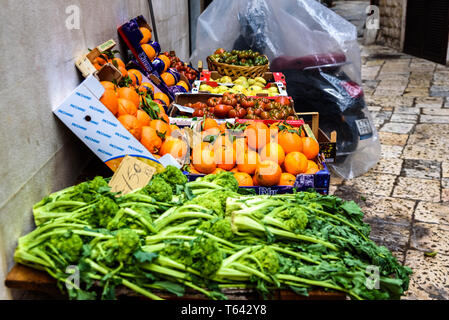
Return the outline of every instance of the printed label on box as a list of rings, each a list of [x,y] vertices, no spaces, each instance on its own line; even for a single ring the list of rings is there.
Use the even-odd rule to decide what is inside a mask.
[[[104,162],[114,171],[115,171],[125,155],[135,156],[153,166],[159,171],[163,170],[163,167],[154,157],[132,134],[128,132],[118,120],[99,100],[104,91],[103,85],[93,76],[91,75],[79,85],[63,103],[53,110],[54,114],[77,136]]]

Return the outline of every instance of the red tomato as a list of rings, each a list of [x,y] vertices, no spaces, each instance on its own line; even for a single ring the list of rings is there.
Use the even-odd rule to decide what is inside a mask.
[[[289,106],[291,105],[291,102],[289,98],[285,96],[278,96],[275,100],[276,102],[282,104],[280,105]]]
[[[228,114],[231,109],[233,109],[233,107],[229,105],[221,104],[214,106],[214,112],[215,116],[219,117],[220,118],[225,118]]]

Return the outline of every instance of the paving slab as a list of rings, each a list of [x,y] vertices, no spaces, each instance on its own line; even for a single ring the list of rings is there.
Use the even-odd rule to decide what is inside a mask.
[[[449,115],[444,116],[440,115],[421,115],[418,122],[423,123],[442,124],[449,124]]]
[[[416,222],[413,226],[410,241],[410,248],[418,250],[424,252],[436,252],[443,255],[449,255],[449,242],[446,240],[449,239],[449,225],[426,223],[420,222]]]
[[[397,159],[401,157],[402,153],[404,148],[402,146],[392,145],[382,145],[381,148],[381,158],[388,159]]]
[[[417,206],[415,210],[414,217],[416,221],[428,223],[449,225],[449,207],[445,204],[429,202],[424,201],[420,201]]]
[[[357,201],[365,215],[366,219],[375,219],[382,220],[386,223],[395,224],[399,224],[405,226],[410,226],[412,221],[416,201],[389,197],[383,197],[375,195],[367,195],[364,199],[364,201]]]
[[[393,113],[392,118],[391,116],[390,121],[395,122],[410,123],[414,124],[417,122],[418,116],[417,114],[409,114]]]
[[[405,198],[407,199],[420,200],[432,202],[439,202],[441,198],[440,190],[441,184],[439,180],[433,180],[413,178],[403,177],[399,177],[393,191],[393,197]]]
[[[405,146],[407,142],[409,135],[405,134],[400,134],[388,132],[378,132],[379,137],[382,147],[387,146]],[[402,153],[402,149],[401,147],[401,151]]]
[[[383,174],[370,172],[362,176],[349,180],[345,180],[343,184],[345,186],[349,186],[353,189],[352,192],[358,194],[362,195],[369,194],[381,196],[390,196],[396,177],[395,175],[387,174]],[[339,187],[339,191],[344,191],[342,190]]]
[[[445,178],[449,178],[449,162],[443,161],[442,164],[442,177]]]
[[[406,134],[410,133],[414,126],[414,123],[393,122],[392,122],[388,122],[390,123],[387,123],[382,127],[380,131],[401,134]]]
[[[434,257],[426,257],[421,251],[415,250],[408,250],[406,253],[405,264],[413,269],[413,273],[410,278],[409,290],[408,290],[404,299],[421,300],[425,299],[444,300],[449,299],[448,289],[449,285],[449,278],[447,275],[447,271],[449,268],[449,256],[440,254],[438,254]]]
[[[417,98],[415,102],[415,106],[418,108],[441,108],[443,104],[444,99],[440,97],[426,97],[424,98]]]
[[[433,179],[438,180],[441,175],[441,163],[437,161],[427,160],[405,159],[403,164],[402,169],[401,175],[405,177],[427,179]]]
[[[403,152],[403,158],[410,159],[417,159],[441,161],[449,161],[449,154],[448,150],[449,140],[449,135],[443,133],[449,132],[449,124],[417,124],[413,132],[409,138]]]
[[[378,163],[372,170],[373,172],[380,173],[385,173],[389,174],[398,175],[402,172],[401,171],[403,160],[401,159],[390,158],[384,159],[386,158],[381,158]]]

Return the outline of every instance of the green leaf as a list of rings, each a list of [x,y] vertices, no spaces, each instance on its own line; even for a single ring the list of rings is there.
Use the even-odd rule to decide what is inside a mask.
[[[173,282],[167,281],[158,281],[154,282],[154,286],[155,285],[162,288],[169,292],[174,294],[179,297],[182,297],[185,293],[185,288],[179,284]]]
[[[424,252],[424,255],[428,257],[434,257],[439,253],[435,251],[431,252]]]
[[[363,216],[363,213],[360,207],[353,201],[348,201],[350,202],[344,202],[341,206],[341,208],[345,210],[349,215],[362,216]]]
[[[146,262],[150,262],[150,263],[158,257],[158,253],[150,252],[146,252],[139,250],[134,253],[134,257],[136,258],[138,262],[142,263]]]
[[[289,288],[294,292],[299,295],[307,297],[309,296],[308,291],[309,290],[305,287],[301,287],[290,285]]]

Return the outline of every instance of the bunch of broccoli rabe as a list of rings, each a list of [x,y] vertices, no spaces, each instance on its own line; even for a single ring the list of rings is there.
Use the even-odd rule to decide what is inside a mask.
[[[181,296],[187,291],[196,291],[212,299],[226,299],[223,290],[227,288],[244,288],[256,290],[268,299],[275,289],[288,289],[305,296],[312,289],[335,290],[344,292],[354,299],[399,299],[408,288],[410,269],[399,264],[387,248],[378,246],[369,239],[370,227],[362,221],[363,213],[355,202],[345,202],[335,196],[325,196],[312,192],[265,196],[243,194],[231,172],[209,175],[189,183],[180,170],[168,165],[165,171],[156,175],[146,187],[125,195],[111,193],[107,180],[100,177],[51,194],[32,208],[37,229],[19,239],[15,255],[16,262],[45,271],[58,280],[61,290],[66,291],[71,299],[115,299],[117,286],[123,286],[151,299],[160,299],[161,291]],[[71,275],[68,266],[77,266],[79,274],[79,285],[67,281]],[[379,279],[373,278],[373,267],[378,269]]]

